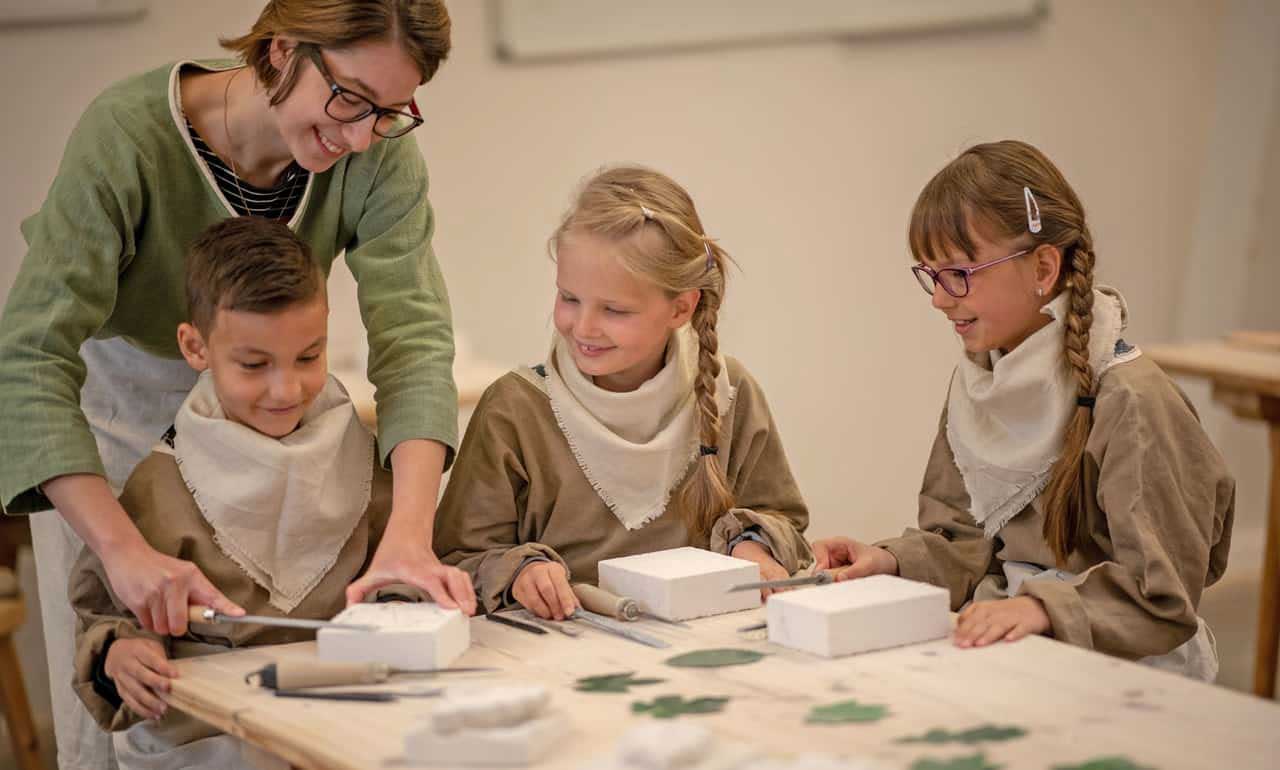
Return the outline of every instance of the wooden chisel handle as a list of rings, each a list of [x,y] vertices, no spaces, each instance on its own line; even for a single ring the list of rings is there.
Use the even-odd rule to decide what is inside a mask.
[[[574,583],[571,587],[575,595],[581,603],[583,608],[592,612],[619,620],[628,621],[637,620],[640,616],[640,610],[635,600],[625,597],[621,597],[599,587],[584,583]]]
[[[274,664],[274,689],[291,690],[331,686],[367,684],[374,684],[386,681],[390,675],[390,668],[386,664],[376,663],[349,663],[325,661],[315,659],[301,661],[295,660],[281,661]]]

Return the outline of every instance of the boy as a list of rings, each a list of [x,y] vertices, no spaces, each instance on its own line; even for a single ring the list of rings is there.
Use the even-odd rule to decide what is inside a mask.
[[[365,571],[385,527],[391,506],[391,476],[377,464],[374,442],[341,386],[326,370],[327,306],[324,275],[305,244],[280,222],[237,216],[211,226],[194,242],[187,259],[186,288],[189,320],[176,330],[182,355],[201,375],[160,444],[131,473],[120,502],[156,550],[195,563],[226,596],[252,614],[328,619],[344,608],[346,585]],[[293,642],[311,638],[313,632],[238,624],[192,624],[186,637],[170,638],[147,633],[109,591],[101,560],[85,548],[72,571],[68,595],[78,616],[74,687],[92,715],[107,730],[124,731],[143,718],[157,720],[114,738],[120,767],[262,764],[250,746],[181,714],[168,713],[162,696],[177,673],[168,659],[223,651],[227,648]]]

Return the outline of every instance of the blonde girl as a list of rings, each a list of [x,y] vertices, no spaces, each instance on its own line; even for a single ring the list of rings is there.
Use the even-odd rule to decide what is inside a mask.
[[[1186,398],[1161,370],[1120,337],[1128,319],[1125,303],[1116,289],[1095,284],[1096,252],[1082,204],[1061,173],[1039,150],[1023,142],[1006,141],[972,147],[938,173],[921,192],[912,213],[909,235],[915,277],[958,336],[965,352],[955,369],[920,493],[919,528],[873,546],[839,537],[814,544],[820,566],[842,567],[841,580],[884,572],[945,586],[960,613],[954,639],[963,648],[1037,634],[1211,680],[1218,667],[1211,635],[1196,611],[1202,592],[1225,571],[1233,515],[1234,482]]]
[[[544,363],[507,374],[486,391],[472,419],[440,509],[435,542],[445,563],[459,565],[471,575],[486,611],[518,604],[545,618],[564,618],[577,604],[569,584],[596,581],[596,564],[601,559],[691,545],[757,561],[767,578],[784,577],[812,561],[802,534],[808,517],[762,391],[740,363],[721,354],[717,326],[730,256],[706,234],[690,196],[670,178],[645,168],[619,167],[600,172],[586,182],[548,244],[557,269],[553,343]]]

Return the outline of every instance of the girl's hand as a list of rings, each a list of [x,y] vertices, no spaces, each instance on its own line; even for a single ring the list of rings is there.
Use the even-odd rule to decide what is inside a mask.
[[[512,596],[528,610],[543,619],[563,620],[572,615],[578,606],[578,601],[571,588],[564,566],[557,562],[549,561],[539,561],[527,565],[520,571],[512,585]]]
[[[898,563],[896,557],[885,549],[859,542],[847,537],[833,537],[812,542],[818,570],[839,570],[836,574],[837,581],[852,579],[878,574],[898,575]]]
[[[118,639],[110,646],[104,666],[105,673],[114,683],[124,703],[137,714],[149,719],[160,719],[167,712],[167,703],[163,696],[170,691],[170,680],[178,677],[178,671],[167,659],[163,646],[153,639],[134,638],[130,639]]]
[[[1019,596],[1007,599],[975,602],[970,604],[959,613],[957,625],[953,635],[955,645],[963,648],[984,646],[1000,640],[1015,641],[1031,634],[1042,634],[1051,630],[1051,622],[1040,599],[1029,596]]]
[[[403,583],[422,590],[443,608],[457,608],[467,615],[474,615],[476,607],[475,592],[469,575],[460,569],[442,564],[422,539],[414,537],[396,537],[388,528],[380,543],[368,570],[346,588],[347,606],[361,602],[366,594],[381,587],[395,583]]]
[[[774,559],[771,552],[760,543],[749,540],[745,540],[735,546],[730,555],[737,558],[753,561],[759,565],[762,581],[769,581],[789,578],[791,576],[784,567]],[[762,600],[766,599],[773,593],[780,589],[762,588],[761,593]]]

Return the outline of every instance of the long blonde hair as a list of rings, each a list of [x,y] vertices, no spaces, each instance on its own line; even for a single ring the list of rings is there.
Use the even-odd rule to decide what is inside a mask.
[[[565,235],[572,231],[603,237],[619,245],[620,262],[631,273],[654,283],[670,296],[697,289],[701,295],[690,322],[699,343],[698,373],[694,383],[700,440],[703,448],[680,494],[680,511],[692,536],[707,537],[716,519],[733,507],[734,499],[718,456],[720,416],[716,398],[716,379],[721,370],[716,325],[726,286],[726,270],[732,257],[706,234],[692,199],[679,184],[659,172],[636,166],[619,166],[600,171],[586,181],[548,243],[552,258]]]
[[[451,21],[443,0],[269,0],[249,32],[241,37],[219,39],[223,47],[237,53],[254,71],[258,80],[271,95],[270,103],[275,106],[287,98],[296,84],[300,57],[293,56],[286,71],[277,70],[270,61],[270,47],[274,37],[287,36],[299,42],[326,48],[340,49],[363,41],[392,40],[399,41],[418,67],[423,85],[430,80],[451,49]]]
[[[1083,511],[1081,476],[1085,447],[1092,424],[1092,400],[1097,384],[1088,353],[1093,304],[1093,289],[1096,258],[1082,203],[1057,167],[1038,149],[1021,141],[1008,140],[971,147],[936,174],[921,192],[912,213],[909,231],[910,249],[917,260],[944,258],[947,247],[959,248],[972,259],[976,251],[970,235],[974,228],[1008,239],[1031,237],[1035,245],[1049,244],[1058,248],[1063,259],[1055,292],[1069,291],[1068,311],[1064,321],[1064,366],[1074,378],[1079,402],[1066,428],[1062,453],[1054,465],[1046,493],[1046,518],[1042,532],[1060,565],[1087,537]],[[1024,187],[1031,191],[1039,211],[1041,230],[1030,234]]]

